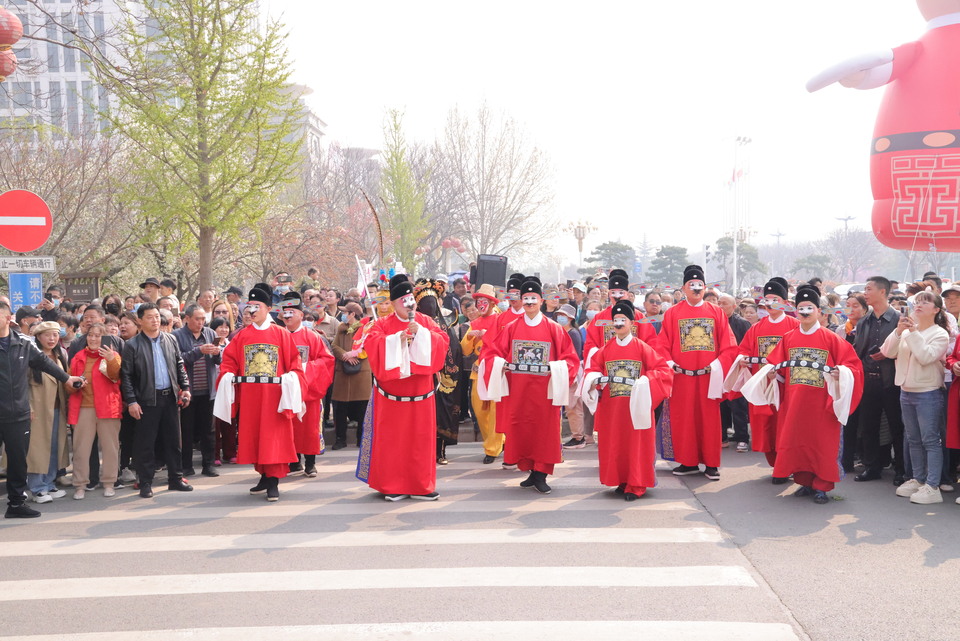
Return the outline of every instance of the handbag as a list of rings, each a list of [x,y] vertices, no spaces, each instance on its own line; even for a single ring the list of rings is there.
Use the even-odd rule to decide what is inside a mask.
[[[362,366],[362,362],[359,360],[357,360],[356,364],[351,363],[347,361],[341,361],[344,374],[349,375],[358,374],[361,370]]]

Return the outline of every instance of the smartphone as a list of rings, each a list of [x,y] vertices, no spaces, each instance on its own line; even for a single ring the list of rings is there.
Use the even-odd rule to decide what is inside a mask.
[[[880,346],[876,345],[875,345],[868,350],[868,355],[872,355],[876,354],[880,352]]]
[[[905,317],[909,315],[909,311],[908,306],[905,305],[901,306],[900,312],[901,316]]]
[[[213,345],[218,346],[222,343],[222,337],[218,336],[214,339]]]

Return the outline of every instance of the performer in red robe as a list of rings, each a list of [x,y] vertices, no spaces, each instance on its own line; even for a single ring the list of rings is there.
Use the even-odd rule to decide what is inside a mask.
[[[774,468],[774,477],[792,477],[801,487],[794,493],[798,496],[813,496],[816,503],[828,503],[827,494],[844,475],[841,462],[842,426],[858,405],[863,390],[863,374],[861,362],[850,344],[820,325],[819,291],[811,286],[801,286],[797,291],[796,304],[801,326],[785,335],[767,357],[769,361],[742,389],[744,396],[753,404],[772,403],[779,406],[777,433],[777,456]]]
[[[513,273],[506,283],[506,293],[509,306],[502,313],[495,316],[493,333],[485,335],[485,341],[489,344],[496,340],[496,338],[506,327],[520,319],[525,314],[520,296],[520,289],[527,277],[520,273]],[[495,432],[506,435],[509,422],[505,414],[505,407],[495,404]],[[502,463],[502,469],[513,470],[517,468],[516,464],[509,462],[505,458]]]
[[[767,356],[780,341],[784,335],[799,326],[799,322],[785,313],[788,296],[788,283],[784,278],[774,277],[764,285],[764,297],[760,302],[769,310],[769,315],[756,323],[749,329],[739,345],[739,354],[733,365],[727,379],[727,389],[738,393],[742,384],[767,363]],[[773,467],[776,459],[777,409],[771,405],[759,405],[749,404],[749,411],[752,450],[765,453],[769,466]],[[773,476],[773,484],[785,484],[789,479]]]
[[[521,319],[506,326],[492,343],[486,342],[479,373],[486,385],[486,400],[498,401],[498,430],[502,416],[506,423],[506,440],[504,452],[504,465],[513,464],[523,471],[530,471],[529,477],[521,483],[521,487],[533,487],[545,494],[551,491],[545,476],[553,473],[554,465],[562,461],[560,433],[560,408],[569,402],[569,389],[579,369],[579,359],[568,334],[561,326],[541,313],[542,289],[538,278],[524,282],[519,292],[525,314]]]
[[[606,343],[594,356],[584,378],[582,395],[586,404],[591,405],[597,420],[606,426],[599,442],[599,474],[602,485],[617,487],[616,494],[622,494],[627,501],[634,501],[656,485],[655,465],[656,449],[654,422],[654,410],[671,392],[674,374],[667,362],[649,344],[633,336],[634,308],[628,301],[615,303],[611,310],[612,323],[615,330],[614,339]],[[597,387],[603,387],[598,395]]]
[[[304,412],[301,393],[306,387],[300,355],[289,331],[273,323],[269,314],[272,301],[269,293],[255,287],[251,292],[244,312],[252,322],[236,333],[223,352],[214,415],[229,424],[234,414],[238,415],[239,433],[237,463],[252,463],[261,475],[260,482],[250,490],[251,494],[266,493],[268,502],[279,500],[278,481],[287,474],[289,464],[297,459],[294,437],[293,416]],[[243,388],[235,396],[233,386],[236,382]]]
[[[627,296],[629,285],[629,276],[623,269],[612,269],[609,274],[608,282],[610,306],[598,313],[586,326],[586,335],[583,348],[584,369],[589,369],[591,358],[598,350],[613,339],[615,331],[612,321],[612,308],[619,302]],[[633,322],[631,325],[633,334],[649,345],[655,341],[657,334],[652,324],[646,323]],[[644,315],[636,310],[636,321],[643,319]]]
[[[304,316],[301,295],[297,292],[288,292],[281,303],[281,317],[300,353],[306,386],[301,395],[306,406],[306,412],[302,419],[294,417],[294,438],[297,453],[304,455],[303,471],[305,476],[312,478],[317,476],[316,464],[316,455],[323,453],[324,447],[321,424],[323,398],[333,379],[335,360],[325,343],[316,332],[306,328],[302,324]]]
[[[704,475],[711,480],[719,480],[722,441],[721,434],[720,403],[722,399],[724,374],[736,356],[737,345],[725,314],[718,306],[704,301],[705,279],[702,268],[692,264],[684,270],[682,290],[686,299],[671,306],[664,315],[661,331],[656,340],[656,348],[676,372],[672,394],[661,415],[661,426],[669,425],[668,431],[661,428],[660,447],[663,458],[681,463],[672,471],[676,475],[698,474],[701,462],[705,466]]]
[[[373,323],[364,343],[374,378],[372,424],[364,429],[357,476],[390,501],[412,498],[423,500],[436,500],[436,420],[434,375],[443,368],[449,341],[448,335],[428,316],[416,312],[412,285],[403,274],[391,278],[390,297],[395,312]]]

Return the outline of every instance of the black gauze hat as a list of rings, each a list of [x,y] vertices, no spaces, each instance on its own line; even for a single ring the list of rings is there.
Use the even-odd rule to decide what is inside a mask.
[[[406,274],[397,274],[390,279],[390,300],[393,301],[397,300],[413,292],[413,286]]]
[[[610,272],[607,288],[610,290],[616,289],[623,290],[628,290],[629,286],[629,276],[622,270],[614,270]]]
[[[772,277],[764,286],[763,293],[764,295],[773,294],[778,296],[785,300],[788,298],[788,287],[785,279],[778,277]]]
[[[635,319],[635,308],[629,301],[620,301],[611,307],[611,314],[614,319],[618,314],[622,314],[632,321]]]
[[[523,274],[519,273],[514,273],[508,278],[506,285],[506,290],[519,290],[523,284],[526,280],[526,278]]]
[[[521,296],[525,294],[535,293],[542,298],[542,288],[539,279],[531,278],[520,285],[520,292]]]
[[[705,281],[704,270],[699,265],[689,265],[684,269],[683,278],[683,284],[684,284],[692,280],[696,280]]]
[[[799,306],[800,303],[807,302],[813,303],[819,310],[820,304],[820,296],[819,291],[816,287],[809,285],[801,285],[797,290],[795,302],[795,306]]]
[[[272,295],[268,292],[256,287],[250,290],[247,301],[262,303],[269,308],[272,306]]]

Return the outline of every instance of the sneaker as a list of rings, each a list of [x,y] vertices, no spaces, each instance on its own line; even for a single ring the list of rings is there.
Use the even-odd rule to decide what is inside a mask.
[[[220,459],[215,459],[213,463],[214,467],[218,467],[222,466],[222,463]]]
[[[51,492],[46,492],[51,498],[56,499],[62,498],[66,496],[66,491],[59,488]]]
[[[49,493],[45,492],[36,492],[33,496],[33,501],[39,504],[48,503],[53,501],[53,497]]]
[[[569,440],[563,444],[563,449],[583,449],[586,445],[586,439],[582,437],[578,439],[574,437]]]
[[[706,467],[704,471],[705,477],[710,480],[716,481],[720,480],[720,474],[718,468],[714,467]]]
[[[338,450],[343,449],[347,447],[347,445],[346,441],[341,439],[337,439],[332,447],[333,450]]]
[[[120,489],[125,487],[125,483],[123,482],[118,478],[113,484],[112,487],[115,489]]]
[[[410,495],[402,494],[389,494],[383,496],[386,501],[396,502],[410,497]]]
[[[700,469],[699,466],[692,466],[680,465],[671,471],[675,475],[680,476],[696,474],[700,473]]]
[[[434,501],[438,500],[439,496],[438,492],[435,491],[428,494],[422,495],[410,495],[411,499],[427,501]]]
[[[40,512],[31,508],[24,503],[24,504],[8,506],[5,513],[5,518],[33,518],[38,517],[42,514]]]
[[[91,491],[95,490],[100,486],[99,482],[97,483],[91,483],[93,482],[86,484],[86,490],[90,490]]]
[[[749,444],[746,442],[738,442],[736,446],[736,452],[741,453],[745,453],[749,452]]]
[[[81,500],[84,498],[85,494],[85,488],[81,487],[75,490],[73,497],[73,499],[77,500]]]
[[[124,468],[119,477],[119,480],[125,483],[135,482],[137,479],[136,473],[132,469],[128,468]]]
[[[943,499],[939,489],[923,483],[918,490],[910,496],[910,502],[918,504],[927,504],[942,503]]]
[[[103,496],[108,498],[111,497],[115,496],[116,492],[116,490],[112,487],[106,487],[104,490]]]
[[[814,497],[813,499],[814,503],[819,504],[825,504],[829,502],[829,497],[825,491],[815,491]]]
[[[731,441],[723,440],[720,447],[724,449],[729,447]]]
[[[955,491],[954,485],[946,483],[944,483],[939,486],[940,491],[943,492],[951,493]]]
[[[914,479],[910,479],[898,487],[895,492],[896,495],[902,497],[910,497],[919,490],[922,484]]]

